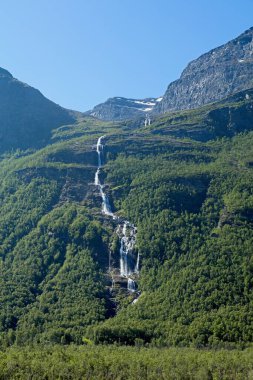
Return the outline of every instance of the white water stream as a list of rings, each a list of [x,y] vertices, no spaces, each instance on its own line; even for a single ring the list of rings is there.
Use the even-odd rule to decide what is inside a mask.
[[[131,277],[134,273],[139,274],[139,262],[140,260],[138,252],[137,259],[135,259],[134,248],[136,240],[136,227],[127,220],[120,222],[119,218],[113,213],[109,200],[104,190],[99,178],[100,170],[102,165],[103,147],[102,141],[105,136],[101,136],[97,141],[96,149],[98,157],[98,165],[96,170],[94,183],[99,189],[102,200],[102,213],[111,217],[119,222],[116,232],[120,238],[120,276],[127,278],[127,287],[130,292],[135,292],[136,288],[135,281]]]
[[[107,196],[103,190],[103,186],[100,182],[99,177],[100,169],[102,165],[102,158],[103,146],[101,142],[104,137],[105,136],[101,136],[98,140],[97,142],[96,149],[98,156],[98,163],[97,170],[95,174],[95,177],[94,184],[99,187],[99,189],[102,199],[102,212],[107,215],[114,217],[114,215],[111,210],[111,208],[108,197]]]

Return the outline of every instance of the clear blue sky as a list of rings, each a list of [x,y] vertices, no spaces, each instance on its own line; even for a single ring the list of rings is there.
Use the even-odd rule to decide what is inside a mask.
[[[17,78],[39,89],[47,97],[65,107],[84,111],[112,96],[121,96],[139,98],[162,95],[170,82],[178,78],[181,72],[188,62],[203,53],[232,39],[253,25],[253,0],[0,0],[0,45],[1,57],[0,66],[6,68]]]

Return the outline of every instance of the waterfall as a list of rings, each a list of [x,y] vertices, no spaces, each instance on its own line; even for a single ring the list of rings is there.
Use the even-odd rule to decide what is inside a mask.
[[[135,270],[135,271],[138,275],[139,273],[139,267],[140,257],[139,252],[138,250],[136,263]]]
[[[128,278],[128,283],[127,287],[129,291],[134,292],[135,292],[136,288],[135,287],[135,281],[134,281],[130,278]]]
[[[101,142],[102,140],[105,136],[100,136],[102,137],[98,137],[100,138],[98,139],[96,148],[98,156],[98,169],[102,166],[101,153],[102,149],[103,151],[103,146]]]
[[[145,119],[144,123],[145,127],[151,124],[151,121],[149,113],[148,115],[147,113]]]
[[[136,266],[134,262],[134,257],[135,235],[135,228],[130,222],[126,221],[124,221],[123,226],[118,234],[121,235],[120,250],[120,272],[121,276],[125,276],[127,277],[135,272],[135,268]]]
[[[103,190],[103,186],[100,182],[99,177],[100,169],[102,165],[102,155],[103,147],[102,142],[101,142],[104,137],[105,136],[101,136],[98,140],[97,142],[96,149],[98,156],[98,164],[97,169],[95,175],[94,184],[99,187],[100,194],[102,199],[102,212],[105,214],[113,217],[114,215],[111,210],[111,206],[110,205],[109,200],[106,194]]]
[[[116,232],[120,239],[120,276],[127,278],[127,288],[130,292],[134,292],[136,289],[136,285],[134,280],[130,276],[134,274],[134,273],[139,274],[139,264],[140,259],[138,252],[136,263],[135,261],[135,254],[134,250],[136,239],[136,227],[128,221],[126,220],[120,223],[119,219],[113,212],[110,204],[109,199],[103,189],[103,185],[101,183],[99,178],[100,170],[102,166],[103,162],[102,158],[103,148],[102,140],[103,140],[105,136],[101,136],[97,141],[96,149],[98,156],[98,162],[97,169],[95,175],[94,183],[99,189],[102,200],[102,212],[106,215],[110,216],[114,219],[118,220],[119,222]],[[113,289],[114,281],[112,287]]]

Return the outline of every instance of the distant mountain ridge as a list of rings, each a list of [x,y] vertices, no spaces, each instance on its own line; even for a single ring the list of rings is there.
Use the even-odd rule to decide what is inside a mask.
[[[42,149],[22,155],[13,155],[1,161],[0,182],[0,248],[2,264],[0,268],[0,340],[4,348],[13,343],[22,350],[25,344],[84,344],[84,339],[99,344],[135,345],[137,341],[144,345],[191,345],[221,347],[217,344],[245,346],[253,341],[253,299],[252,242],[253,208],[252,204],[253,160],[253,90],[248,90],[221,101],[193,110],[173,112],[153,118],[151,125],[141,126],[132,120],[125,122],[102,122],[91,117],[80,119],[78,123],[57,129],[58,138]],[[120,275],[124,240],[118,237],[116,224],[126,218],[136,225],[140,276],[134,272],[135,292]],[[101,190],[110,202],[117,219],[103,215]],[[93,182],[101,175],[102,188]],[[98,172],[99,156],[104,164]],[[122,237],[126,238],[130,230],[126,229]],[[103,147],[97,145],[102,135]]]
[[[164,96],[159,98],[133,99],[129,99],[122,97],[118,97],[110,98],[106,101],[94,107],[88,114],[105,121],[116,120],[124,120],[137,118],[145,116],[144,113],[153,114],[160,114],[171,111],[197,108],[206,104],[218,101],[236,93],[253,87],[253,26],[236,38],[219,47],[215,48],[189,63],[182,73],[179,79],[169,84]]]
[[[177,110],[162,114],[152,114],[157,106],[163,102],[162,98],[133,99],[113,98],[98,106],[87,116],[62,108],[44,97],[39,91],[13,78],[8,71],[0,68],[0,153],[9,152],[1,156],[0,185],[0,301],[0,343],[4,349],[14,344],[20,354],[26,347],[58,346],[77,345],[91,347],[96,345],[133,346],[133,356],[140,347],[196,346],[200,349],[246,348],[253,342],[253,263],[252,256],[253,234],[253,86],[222,99],[190,110]],[[102,121],[96,118],[130,118],[122,121]],[[16,149],[35,148],[23,153],[9,151]],[[245,87],[252,79],[250,71],[244,82]],[[244,38],[247,54],[250,38]],[[144,117],[152,121],[144,124]],[[104,373],[108,377],[108,367]]]
[[[150,113],[154,108],[163,98],[155,98],[135,99],[120,97],[113,97],[102,103],[96,106],[91,110],[86,113],[87,114],[95,117],[102,120],[107,121],[116,120],[114,121],[125,120],[134,118],[145,117],[145,113]]]
[[[77,114],[73,111],[68,110],[61,107],[43,96],[40,91],[14,78],[7,70],[0,68],[0,153],[14,149],[22,149],[42,147],[48,143],[50,139],[52,130],[62,125],[75,122]]]
[[[236,38],[223,45],[212,50],[189,63],[182,73],[180,78],[169,85],[163,97],[162,101],[154,107],[154,112],[158,114],[170,111],[195,108],[208,103],[220,100],[230,95],[253,87],[253,26]]]
[[[201,56],[187,65],[180,78],[170,84],[163,97],[139,99],[120,97],[112,97],[83,114],[63,108],[44,97],[39,91],[16,79],[6,70],[0,67],[0,153],[16,149],[39,148],[49,143],[52,131],[60,126],[76,123],[78,116],[88,115],[104,121],[110,121],[139,120],[140,124],[147,114],[153,117],[171,111],[197,108],[203,105],[221,100],[238,92],[253,88],[253,28],[250,28],[235,39]]]

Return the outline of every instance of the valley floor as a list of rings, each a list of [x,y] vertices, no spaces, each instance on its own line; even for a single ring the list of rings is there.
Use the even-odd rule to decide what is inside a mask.
[[[240,379],[242,380],[253,379],[253,348],[242,350],[199,350],[191,348],[169,348],[163,349],[155,348],[111,346],[80,346],[70,345],[72,346],[24,347],[20,348],[13,346],[5,351],[0,352],[0,378],[5,380],[12,379],[54,380],[59,379],[63,380],[67,379],[112,380],[145,380],[172,379],[189,380],[193,379],[210,380]]]

